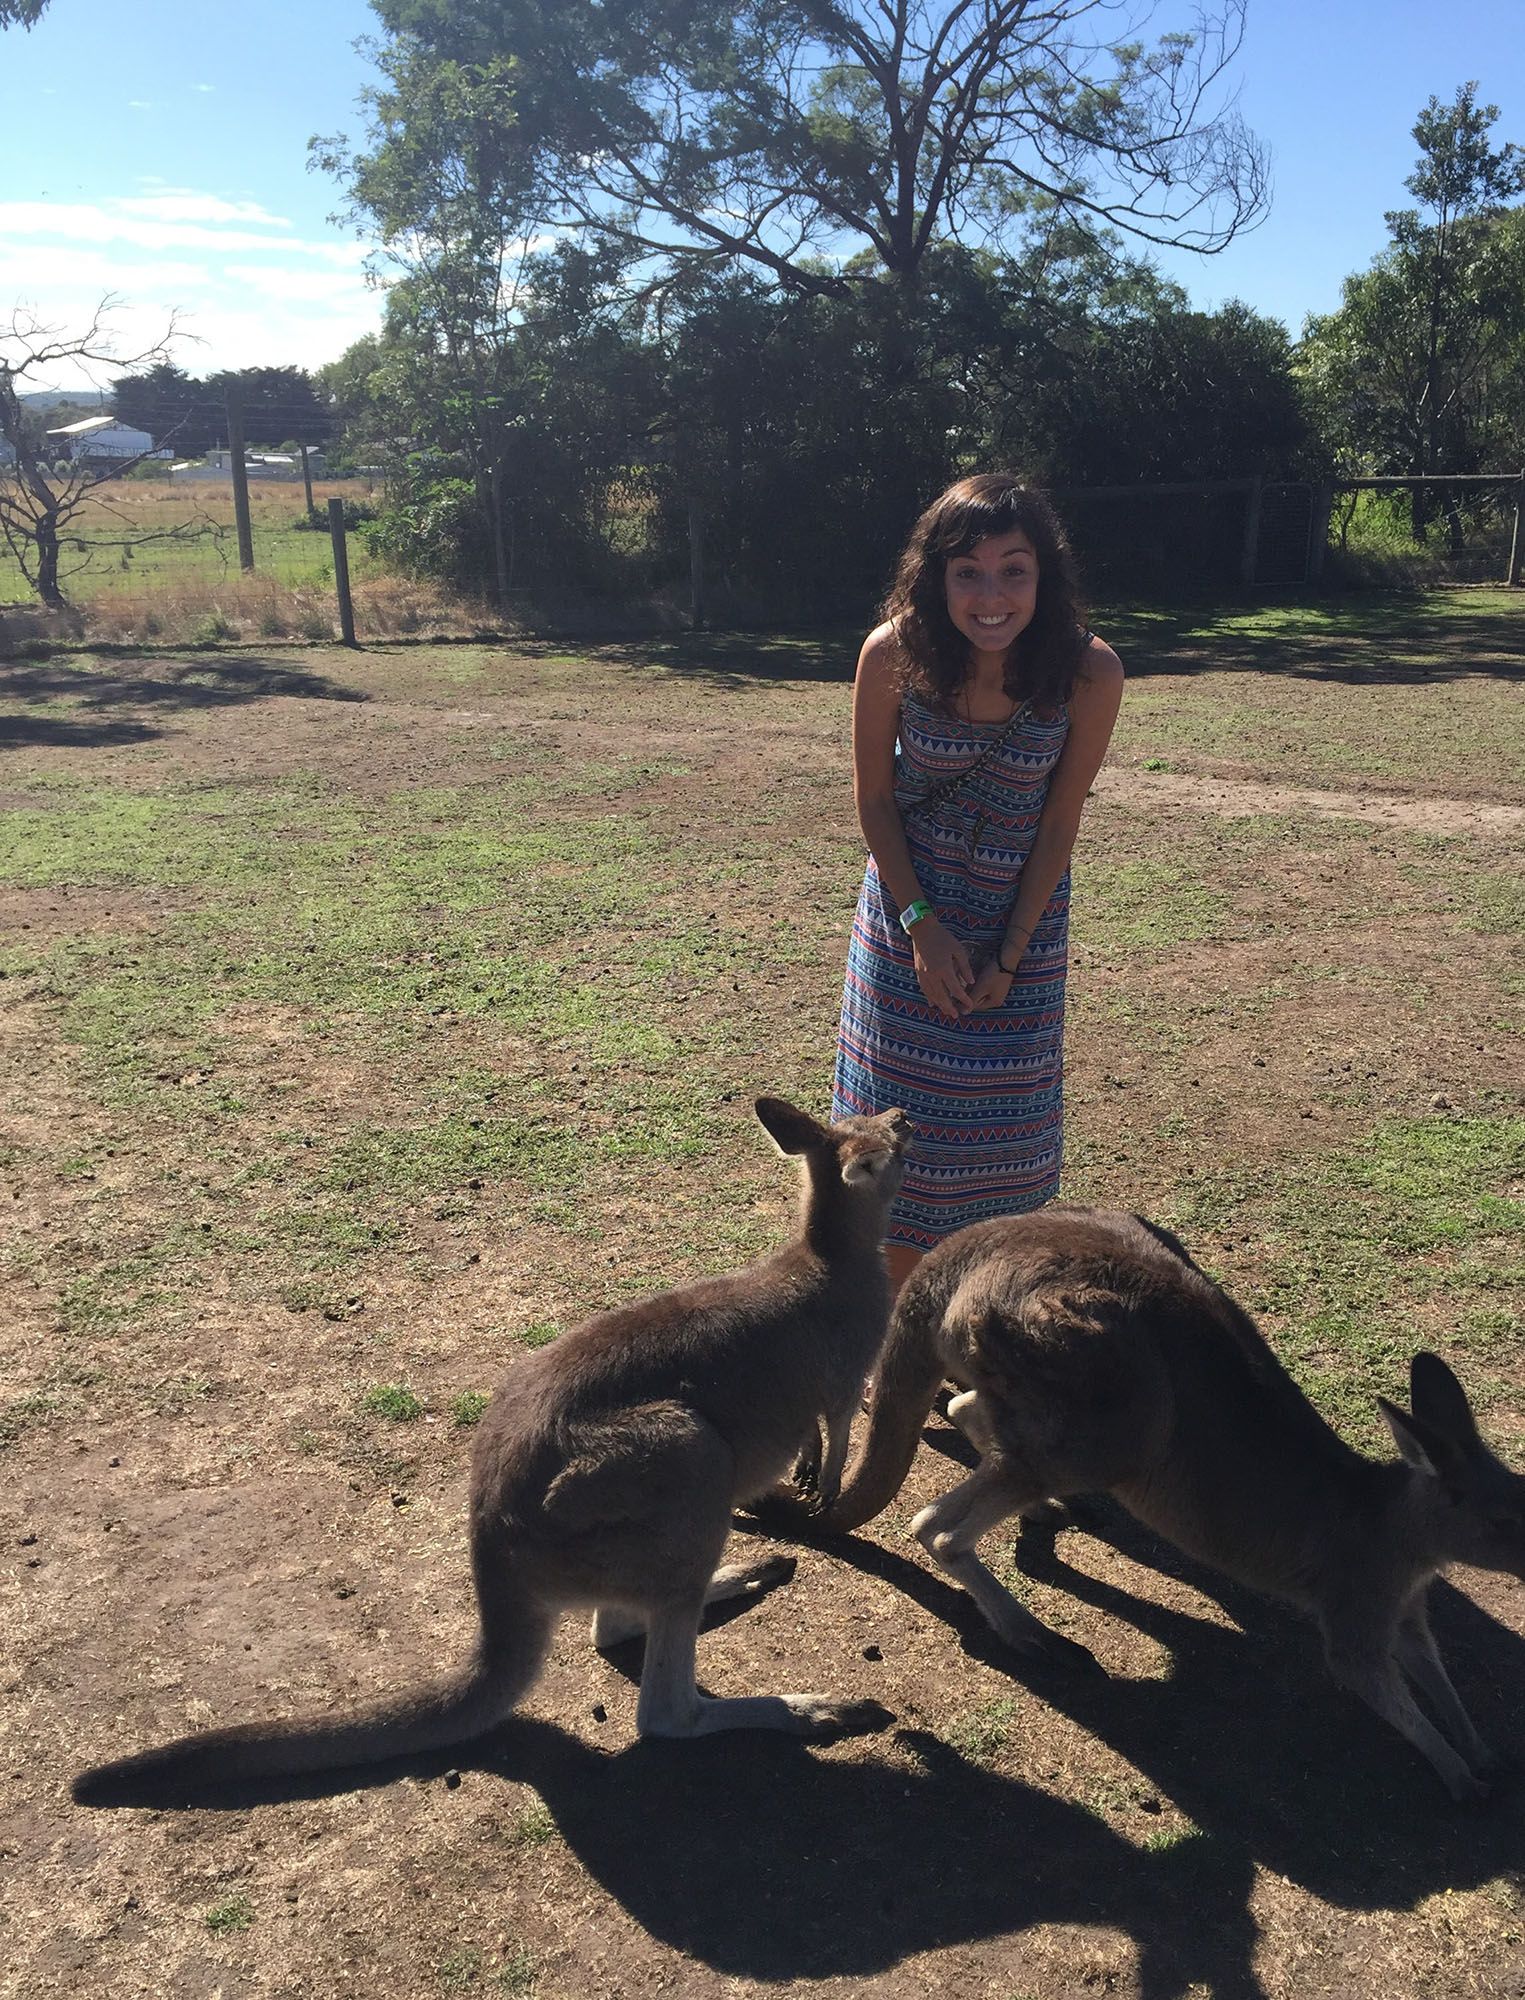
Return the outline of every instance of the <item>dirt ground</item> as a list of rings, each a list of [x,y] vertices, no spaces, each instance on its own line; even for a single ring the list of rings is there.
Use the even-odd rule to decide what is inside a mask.
[[[840,959],[862,862],[846,783],[849,645],[715,640],[565,651],[549,646],[59,657],[10,669],[0,786],[16,839],[0,887],[8,1003],[0,1020],[7,1281],[0,1321],[0,1994],[138,1996],[789,1995],[1079,2000],[1081,1996],[1525,1996],[1525,1782],[1476,1815],[1454,1810],[1418,1757],[1329,1682],[1310,1629],[1183,1560],[1099,1500],[1059,1537],[1025,1536],[1012,1573],[1035,1612],[1094,1651],[1106,1673],[1068,1678],[1013,1661],[906,1533],[914,1509],[952,1482],[968,1447],[938,1418],[896,1505],[858,1536],[800,1546],[794,1579],[706,1632],[700,1678],[713,1693],[809,1690],[884,1703],[890,1730],[823,1749],[755,1736],[641,1745],[632,1730],[640,1646],[607,1661],[569,1623],[524,1710],[494,1737],[444,1756],[223,1795],[191,1807],[85,1811],[68,1802],[73,1769],[209,1722],[346,1706],[453,1664],[473,1633],[462,1516],[474,1406],[527,1348],[598,1307],[752,1256],[786,1228],[793,1188],[749,1116],[760,1089],[826,1103]],[[1377,1448],[1372,1389],[1401,1396],[1406,1354],[1426,1343],[1453,1357],[1506,1456],[1525,1447],[1520,875],[1525,846],[1524,651],[1516,619],[1476,642],[1306,646],[1131,631],[1129,707],[1076,852],[1065,1193],[1159,1216],[1246,1302],[1338,1425]],[[1461,1572],[1435,1587],[1436,1632],[1483,1735],[1524,1754],[1525,1598],[1511,1581]]]

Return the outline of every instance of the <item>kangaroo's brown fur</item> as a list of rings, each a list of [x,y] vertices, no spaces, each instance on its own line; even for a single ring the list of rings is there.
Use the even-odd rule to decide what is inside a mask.
[[[1525,1577],[1525,1479],[1504,1467],[1481,1440],[1462,1386],[1438,1357],[1417,1353],[1411,1367],[1411,1414],[1379,1398],[1402,1459],[1376,1464],[1347,1446],[1316,1412],[1276,1359],[1248,1315],[1198,1269],[1176,1238],[1133,1214],[1054,1205],[1032,1214],[977,1225],[952,1236],[923,1260],[900,1294],[883,1354],[865,1449],[840,1497],[813,1510],[828,1530],[856,1528],[888,1505],[906,1477],[926,1416],[946,1375],[963,1385],[949,1411],[983,1455],[975,1473],[917,1516],[912,1528],[931,1556],[968,1589],[995,1630],[1015,1647],[1056,1657],[1080,1652],[1021,1607],[973,1553],[981,1536],[1010,1516],[1040,1511],[1047,1499],[1104,1491],[1189,1554],[1315,1615],[1331,1671],[1424,1752],[1456,1799],[1481,1797],[1493,1761],[1458,1699],[1430,1636],[1424,1602],[1431,1579],[1451,1560]]]
[[[337,1724],[321,1718],[248,1725],[196,1735],[80,1774],[73,1796],[93,1804],[224,1781],[356,1764],[441,1747],[482,1734],[507,1714],[537,1679],[558,1616],[577,1606],[594,1610],[594,1642],[604,1647],[644,1628],[648,1640],[637,1715],[642,1734],[689,1735],[730,1728],[770,1728],[818,1738],[889,1721],[877,1704],[840,1705],[812,1695],[708,1699],[694,1685],[695,1638],[706,1601],[753,1591],[793,1571],[786,1558],[716,1572],[734,1508],[778,1481],[824,1414],[828,1457],[840,1465],[863,1381],[883,1337],[890,1304],[882,1244],[887,1209],[899,1184],[910,1121],[898,1110],[826,1127],[779,1099],[759,1099],[756,1114],[782,1151],[802,1157],[803,1213],[797,1234],[773,1255],[738,1274],[700,1282],[594,1318],[517,1366],[479,1425],[471,1480],[470,1537],[481,1629],[474,1660],[445,1684]]]

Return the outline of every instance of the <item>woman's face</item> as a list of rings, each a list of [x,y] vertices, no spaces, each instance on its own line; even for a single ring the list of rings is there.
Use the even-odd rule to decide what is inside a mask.
[[[1039,579],[1036,553],[1029,538],[1018,527],[979,541],[969,553],[948,558],[945,564],[946,601],[952,623],[977,652],[1004,654],[1035,615]]]

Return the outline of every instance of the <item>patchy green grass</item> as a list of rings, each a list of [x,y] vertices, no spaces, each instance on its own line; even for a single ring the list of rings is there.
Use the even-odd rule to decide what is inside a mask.
[[[543,1802],[537,1801],[519,1815],[505,1835],[508,1844],[517,1848],[527,1850],[543,1847],[558,1837],[558,1830],[553,1816]]]
[[[424,1414],[424,1404],[407,1386],[398,1384],[378,1384],[366,1390],[361,1398],[361,1407],[369,1415],[378,1416],[397,1423],[412,1423]]]
[[[989,1766],[996,1762],[1009,1739],[1017,1711],[1015,1699],[994,1699],[953,1717],[940,1732],[949,1746],[971,1762]]]
[[[1235,768],[1275,782],[1320,786],[1354,782],[1406,790],[1525,796],[1525,728],[1518,683],[1525,678],[1525,647],[1517,599],[1505,590],[1439,591],[1179,611],[1122,607],[1096,613],[1097,626],[1120,651],[1131,676],[1113,755],[1148,769]],[[1298,685],[1296,703],[1281,697],[1288,680]],[[1466,676],[1466,700],[1457,701],[1457,681]]]
[[[229,1896],[207,1910],[204,1919],[207,1928],[216,1936],[228,1936],[249,1930],[254,1923],[255,1913],[250,1898],[240,1891]]]
[[[1525,1117],[1507,1115],[1384,1121],[1361,1143],[1307,1159],[1300,1172],[1268,1185],[1251,1173],[1198,1172],[1176,1202],[1172,1223],[1190,1237],[1234,1226],[1260,1234],[1268,1250],[1257,1292],[1245,1302],[1266,1316],[1282,1356],[1314,1399],[1342,1429],[1372,1444],[1384,1437],[1374,1400],[1378,1392],[1405,1401],[1407,1360],[1419,1346],[1437,1346],[1459,1365],[1479,1409],[1518,1389],[1517,1373],[1499,1365],[1516,1359],[1520,1300],[1525,1297]]]

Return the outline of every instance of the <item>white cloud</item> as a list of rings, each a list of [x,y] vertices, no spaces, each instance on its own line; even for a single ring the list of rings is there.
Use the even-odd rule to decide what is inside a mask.
[[[68,203],[48,201],[0,201],[0,233],[48,238],[99,245],[110,241],[152,251],[202,249],[222,253],[265,251],[321,259],[341,265],[353,265],[365,257],[365,247],[343,242],[314,241],[290,235],[262,235],[257,231],[290,226],[255,203],[231,203],[188,191],[168,190],[164,195],[113,199],[104,203]]]
[[[193,375],[224,367],[292,363],[312,368],[334,358],[356,339],[378,329],[382,297],[368,285],[362,267],[368,247],[355,240],[316,241],[290,233],[291,223],[251,200],[234,200],[162,184],[140,195],[96,203],[0,202],[0,303],[23,302],[41,323],[69,330],[83,329],[108,293],[121,302],[110,315],[116,353],[142,352],[162,338],[173,313],[185,337],[172,356]],[[122,368],[109,366],[43,386],[104,386]]]
[[[190,87],[196,92],[201,93],[213,93],[217,87],[209,83],[199,82],[194,84]]]
[[[160,185],[162,191],[143,196],[112,198],[106,205],[109,210],[130,216],[169,223],[244,223],[287,229],[293,226],[288,218],[273,214],[255,201],[234,201],[188,189]]]
[[[226,267],[225,274],[228,280],[264,298],[321,303],[344,303],[370,291],[355,274],[274,267],[267,265],[232,264]]]

